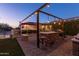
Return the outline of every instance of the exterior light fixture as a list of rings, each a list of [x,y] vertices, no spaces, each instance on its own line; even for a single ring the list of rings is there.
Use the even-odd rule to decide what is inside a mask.
[[[44,25],[42,25],[42,30],[44,27]]]
[[[25,27],[27,27],[26,23],[24,26]]]
[[[60,21],[58,24],[59,25],[61,25]]]

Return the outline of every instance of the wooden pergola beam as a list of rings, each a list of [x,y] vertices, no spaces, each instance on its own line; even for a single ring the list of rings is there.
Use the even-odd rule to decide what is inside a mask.
[[[37,21],[37,45],[38,49],[40,46],[39,33],[39,22],[40,18],[39,20],[40,15],[39,17],[40,12],[53,17],[56,18],[63,20],[62,18],[56,16],[43,11],[40,10],[42,9],[48,5],[50,3],[45,3],[45,4],[32,13],[26,17],[26,18],[21,21],[20,20],[20,24],[24,21],[26,20],[37,12],[36,16],[38,17],[36,17]]]
[[[37,12],[36,17],[37,15],[37,45],[38,49],[40,46],[39,33],[39,16],[40,18],[39,13],[40,15],[40,10],[47,6],[49,3],[45,3],[45,4],[32,13],[26,17],[26,18],[21,21],[20,20],[20,24],[24,21],[28,19],[30,17]]]
[[[65,20],[61,18],[54,15],[48,13],[40,10],[40,12],[52,17],[63,20]]]
[[[37,11],[42,9],[50,3],[45,3],[45,4],[32,13],[26,17],[26,18],[21,21],[20,22],[20,23],[24,21],[30,17],[34,14],[36,13],[34,12],[38,12]]]
[[[39,16],[40,18],[39,14],[40,14],[38,10],[37,12],[37,47],[40,48],[40,43],[39,32]]]

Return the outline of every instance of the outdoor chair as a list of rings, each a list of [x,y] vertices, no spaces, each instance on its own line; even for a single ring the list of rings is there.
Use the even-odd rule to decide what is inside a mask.
[[[29,35],[28,34],[24,34],[23,36],[22,34],[22,40],[24,41],[28,41],[28,40]]]
[[[44,43],[47,38],[46,36],[40,36],[40,43],[44,44]]]
[[[63,37],[59,36],[60,35],[56,33],[54,34],[48,36],[48,37],[50,40],[51,41],[50,44],[54,43],[55,44],[59,44],[62,40],[63,42]]]
[[[43,35],[40,34],[40,43],[41,43],[46,46],[51,46],[56,43],[56,44],[61,42],[63,39],[60,35],[59,37],[59,33],[54,33],[52,34],[53,33],[46,35],[41,34]]]
[[[52,40],[49,38],[47,38],[44,43],[44,45],[48,47],[53,45],[55,41],[52,39]]]
[[[53,39],[51,34],[49,35],[47,35],[44,41],[44,45],[47,46],[52,46],[54,44],[55,40],[54,37]]]

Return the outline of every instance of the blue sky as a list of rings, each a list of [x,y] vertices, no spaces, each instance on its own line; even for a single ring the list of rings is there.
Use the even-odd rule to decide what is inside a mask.
[[[2,4],[4,3],[0,4],[0,23],[6,23],[13,27],[15,27],[19,25],[19,21],[20,21],[30,14],[31,13],[37,9],[42,5],[44,4],[35,3],[33,4],[29,3],[23,4],[25,3],[21,4],[22,3],[13,4],[9,3],[8,5],[8,3],[4,4],[6,3]],[[50,4],[50,7],[46,7],[42,10],[49,13],[50,13],[59,17],[67,19],[66,18],[76,17],[74,16],[79,16],[79,4],[75,4],[71,3],[72,4],[64,3],[58,3],[60,4],[52,3],[54,4]],[[50,19],[49,18],[48,20],[48,16],[41,14],[40,21],[41,22],[47,22],[49,20],[54,18],[49,17]],[[36,19],[35,20],[36,16],[35,15],[33,16],[32,17],[27,20],[29,21],[35,21]]]

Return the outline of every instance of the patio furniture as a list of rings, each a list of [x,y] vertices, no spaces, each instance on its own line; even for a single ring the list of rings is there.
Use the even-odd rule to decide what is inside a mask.
[[[45,41],[44,45],[47,46],[53,46],[51,45],[55,42],[54,39],[50,38],[47,38]]]
[[[40,41],[43,45],[44,43],[44,41],[48,38],[45,36],[40,36]]]
[[[27,34],[22,34],[22,40],[24,41],[28,41],[28,39],[29,35]]]
[[[45,46],[49,46],[53,44],[57,39],[58,41],[58,36],[60,35],[56,32],[52,31],[53,32],[40,32],[40,38],[41,36],[40,40],[44,41],[41,43],[44,43]]]
[[[56,32],[58,32],[60,37],[63,39],[65,38],[64,31],[60,29],[56,30]]]

